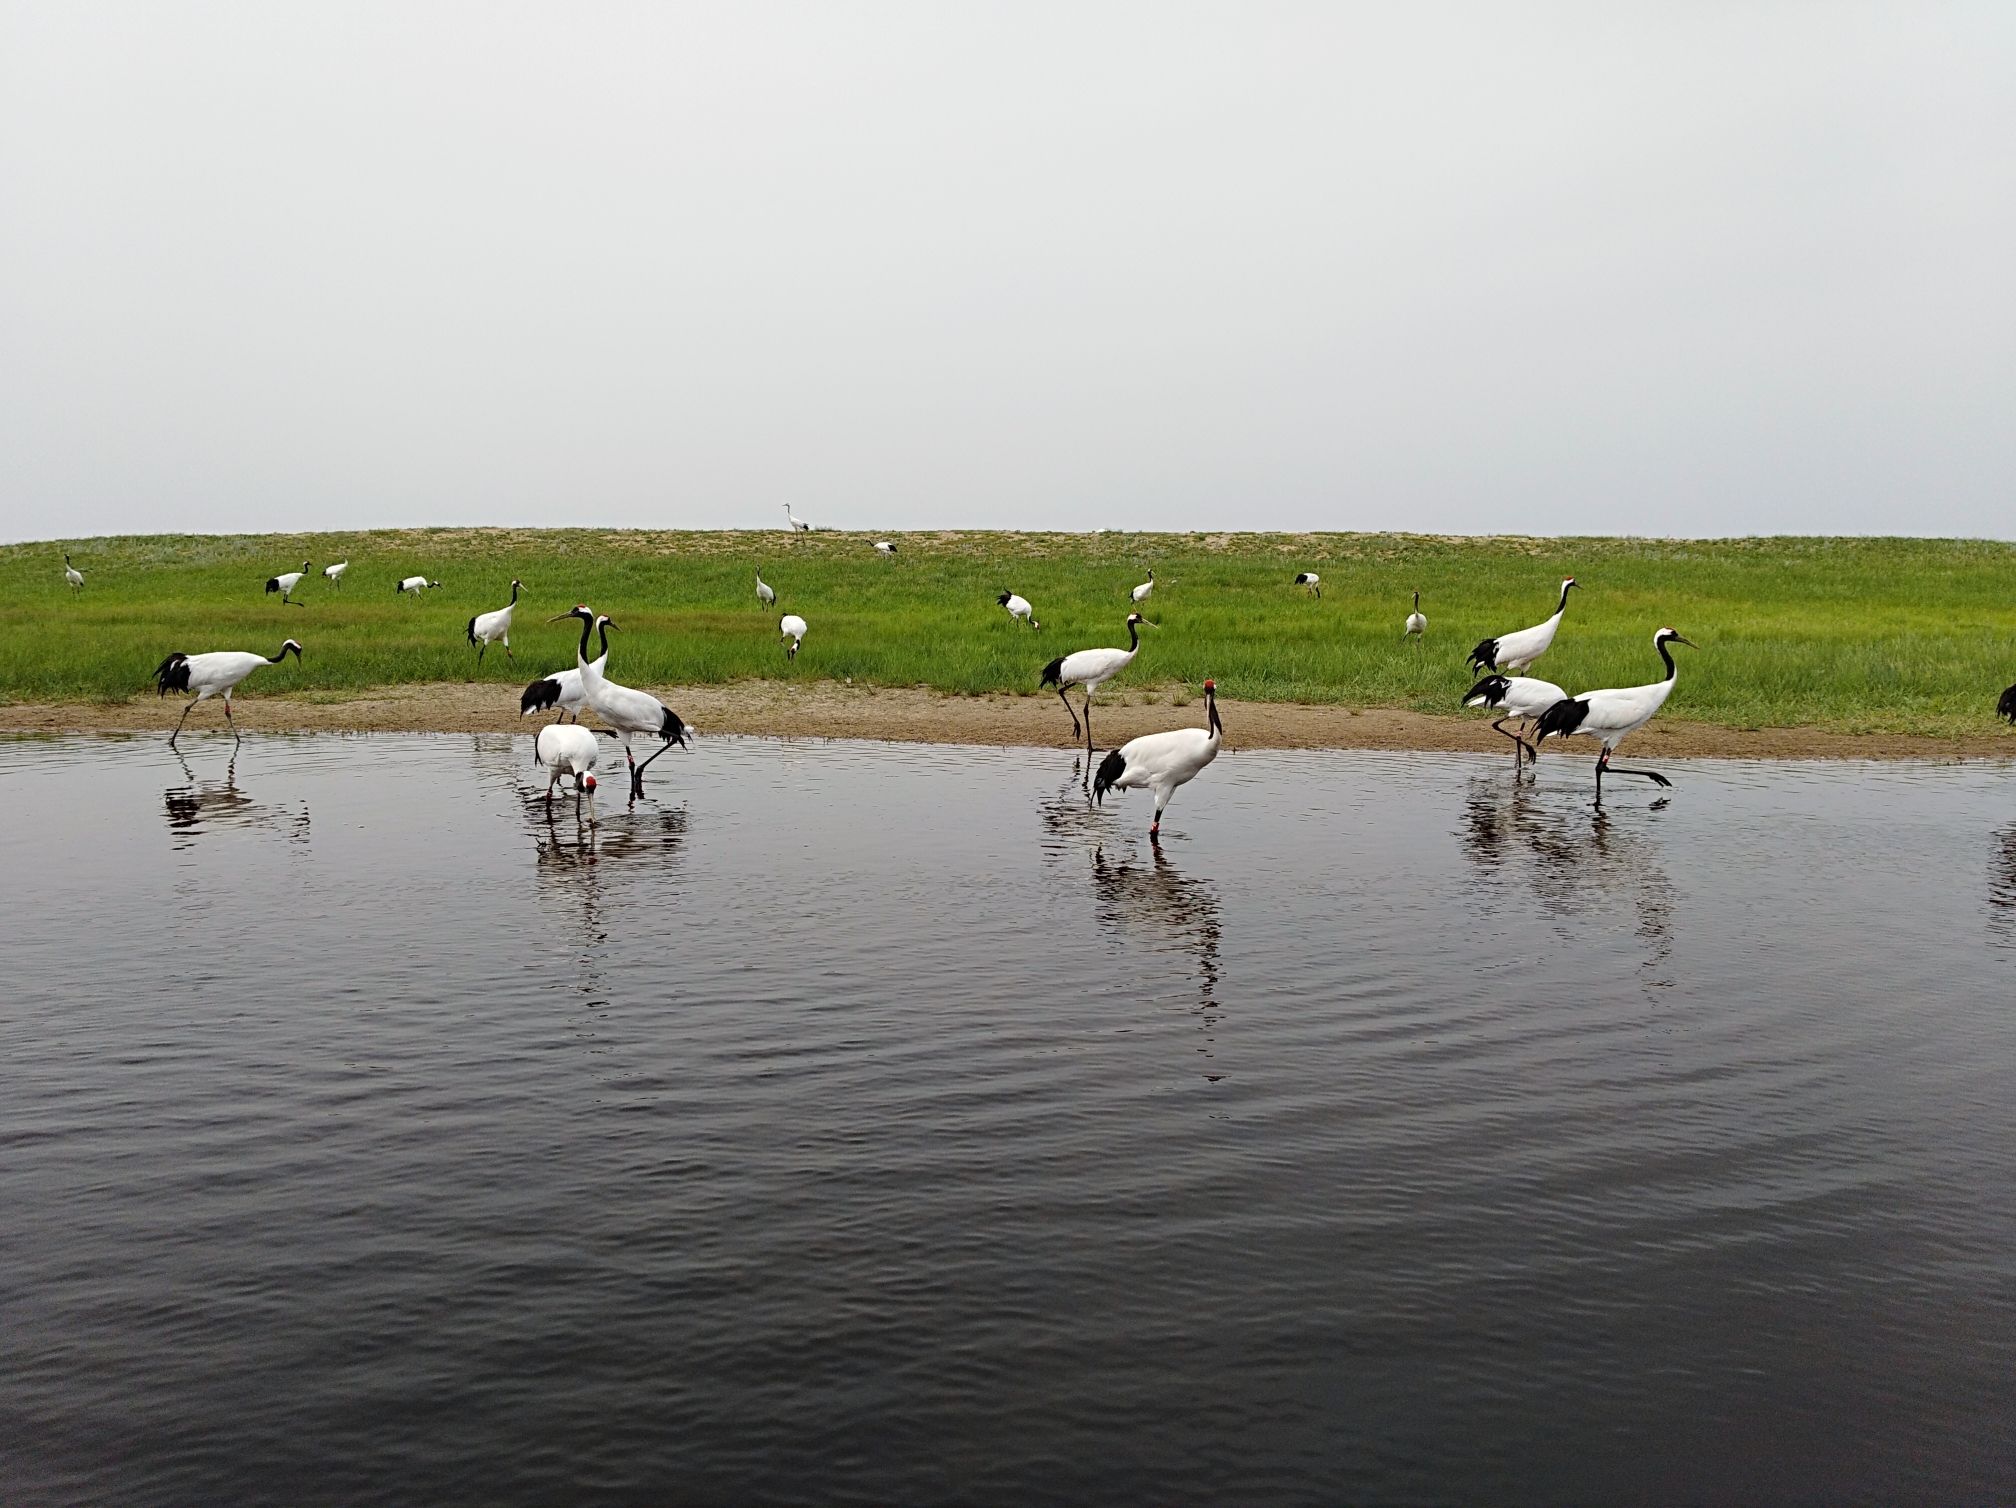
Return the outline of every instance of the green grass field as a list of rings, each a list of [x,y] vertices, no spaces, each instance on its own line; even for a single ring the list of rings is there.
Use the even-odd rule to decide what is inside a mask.
[[[1071,649],[1124,642],[1129,589],[1155,567],[1154,632],[1120,686],[1190,688],[1213,676],[1226,697],[1454,711],[1470,679],[1463,660],[1478,639],[1545,619],[1563,574],[1581,581],[1557,645],[1536,670],[1572,690],[1657,679],[1651,632],[1669,622],[1697,642],[1666,715],[1721,724],[1949,734],[1988,732],[1999,691],[2016,679],[2016,545],[1981,541],[1779,538],[1707,542],[1360,535],[923,533],[899,536],[896,559],[878,557],[863,534],[438,529],[321,535],[136,537],[0,546],[0,696],[10,701],[116,701],[151,692],[150,672],[170,650],[274,649],[290,634],[307,648],[303,664],[260,674],[247,691],[335,693],[390,683],[479,678],[463,627],[472,614],[503,605],[514,574],[526,583],[512,638],[516,664],[494,648],[479,679],[514,686],[573,661],[572,627],[542,620],[583,600],[617,621],[611,675],[628,684],[714,683],[751,677],[1035,693],[1042,664]],[[309,559],[317,566],[293,608],[263,593],[265,579]],[[774,625],[786,609],[811,622],[803,653],[787,664]],[[994,600],[1005,589],[1034,601],[1042,633],[1012,623]],[[1414,588],[1431,623],[1424,648],[1401,640]],[[423,572],[444,585],[416,600],[395,594],[398,578]],[[756,569],[779,591],[779,609],[763,610],[753,594]],[[1321,601],[1290,584],[1300,569],[1322,574]],[[66,547],[88,583],[74,594],[61,575]],[[321,581],[321,565],[349,559],[341,591]]]

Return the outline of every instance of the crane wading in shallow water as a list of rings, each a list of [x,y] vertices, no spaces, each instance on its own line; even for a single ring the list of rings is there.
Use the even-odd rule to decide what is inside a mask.
[[[1102,805],[1106,790],[1147,788],[1154,793],[1155,807],[1150,832],[1151,841],[1159,836],[1159,822],[1176,788],[1189,782],[1215,759],[1222,745],[1223,730],[1215,702],[1215,682],[1207,679],[1203,686],[1207,715],[1207,729],[1185,728],[1139,737],[1108,754],[1098,769],[1093,792]]]
[[[593,731],[577,726],[562,726],[556,722],[541,728],[535,740],[535,762],[549,773],[549,781],[545,796],[546,807],[550,817],[554,790],[564,776],[571,773],[576,780],[578,821],[581,801],[585,796],[590,827],[597,825],[594,804],[595,778],[593,773],[599,756],[599,740]]]
[[[1565,612],[1569,591],[1579,584],[1571,576],[1561,582],[1559,605],[1555,613],[1545,622],[1517,632],[1481,641],[1471,653],[1469,664],[1475,674],[1509,671],[1516,672],[1525,670],[1551,647]]]
[[[576,656],[588,706],[622,739],[631,778],[630,800],[634,801],[643,794],[643,771],[675,743],[690,750],[683,720],[652,695],[608,680],[602,668],[608,656],[591,663],[586,657],[591,631],[601,627],[619,628],[607,615],[595,615],[583,604],[548,621],[555,622],[577,617],[584,623]],[[632,735],[655,736],[662,740],[662,747],[639,766],[629,745]]]
[[[558,706],[561,711],[556,724],[573,714],[573,722],[578,724],[580,710],[587,703],[582,669],[569,667],[528,685],[521,698],[521,718],[529,713]],[[591,665],[598,674],[606,669],[609,652],[606,621],[601,628],[600,646],[601,654]]]
[[[1092,697],[1097,688],[1126,669],[1139,651],[1138,625],[1155,626],[1135,611],[1125,620],[1130,633],[1129,649],[1103,648],[1082,650],[1053,660],[1043,670],[1039,686],[1054,686],[1072,718],[1075,741],[1080,732],[1078,712],[1071,707],[1066,691],[1073,684],[1080,686],[1084,695],[1084,720],[1082,733],[1085,741],[1088,779],[1093,748],[1089,709]]]
[[[193,692],[195,697],[185,708],[169,741],[174,745],[190,711],[203,700],[221,694],[233,739],[242,742],[231,714],[231,698],[234,688],[254,671],[267,664],[280,664],[291,651],[299,665],[302,647],[290,637],[277,654],[269,658],[252,652],[208,652],[191,656],[180,652],[169,655],[156,670],[157,698],[170,690]]]
[[[1672,782],[1656,771],[1610,767],[1611,750],[1623,739],[1650,721],[1667,700],[1677,680],[1677,669],[1667,647],[1671,642],[1698,648],[1669,626],[1656,631],[1653,642],[1667,669],[1665,680],[1639,687],[1593,691],[1559,701],[1540,716],[1535,746],[1551,734],[1598,737],[1603,747],[1596,766],[1596,800],[1600,803],[1603,777],[1606,772],[1644,777],[1665,788]]]
[[[502,641],[507,654],[507,660],[512,658],[508,637],[513,613],[519,596],[521,584],[515,577],[511,583],[512,599],[504,608],[472,617],[466,630],[469,643],[479,650],[478,660],[479,666],[490,642]]]
[[[1566,698],[1566,692],[1558,685],[1536,678],[1493,675],[1479,681],[1464,695],[1463,706],[1480,706],[1504,713],[1491,726],[1515,743],[1515,771],[1523,758],[1529,756],[1537,762],[1537,748],[1525,742],[1519,733],[1507,730],[1504,724],[1516,717],[1526,720],[1528,727],[1554,705]]]

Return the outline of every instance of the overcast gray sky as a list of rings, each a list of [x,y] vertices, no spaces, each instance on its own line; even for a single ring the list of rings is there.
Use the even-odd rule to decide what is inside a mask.
[[[24,4],[0,3],[0,534],[13,539],[110,532],[463,523],[777,527],[781,505],[834,527],[1311,528],[1644,533],[1855,532],[2016,535],[2016,5],[1005,5]]]

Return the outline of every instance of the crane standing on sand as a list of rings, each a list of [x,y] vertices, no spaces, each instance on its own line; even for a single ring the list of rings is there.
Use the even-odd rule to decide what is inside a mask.
[[[1080,686],[1084,695],[1083,735],[1086,747],[1088,781],[1093,748],[1089,709],[1093,693],[1103,684],[1125,670],[1136,656],[1140,645],[1137,628],[1147,621],[1136,611],[1125,620],[1130,633],[1129,649],[1101,648],[1083,650],[1054,659],[1043,669],[1040,686],[1054,686],[1072,718],[1075,740],[1080,731],[1078,712],[1071,707],[1066,691],[1073,684]]]

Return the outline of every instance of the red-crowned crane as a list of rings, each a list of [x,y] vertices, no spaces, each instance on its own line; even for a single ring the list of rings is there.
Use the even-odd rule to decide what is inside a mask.
[[[1413,594],[1413,610],[1406,619],[1404,637],[1414,638],[1418,646],[1423,640],[1428,621],[1420,609],[1420,594],[1417,589]]]
[[[515,578],[511,582],[512,599],[504,608],[475,616],[469,621],[466,631],[469,643],[479,650],[478,660],[479,666],[489,643],[502,640],[508,659],[512,658],[508,637],[515,605],[518,599],[521,583]]]
[[[1093,692],[1126,669],[1139,651],[1138,627],[1147,622],[1137,611],[1125,619],[1130,635],[1129,649],[1101,648],[1083,650],[1054,659],[1043,670],[1039,686],[1054,686],[1072,718],[1075,739],[1080,733],[1078,712],[1070,705],[1066,691],[1073,684],[1080,686],[1084,695],[1084,727],[1088,770],[1093,749],[1089,710]]]
[[[304,561],[299,571],[280,574],[268,579],[265,585],[265,593],[269,595],[277,593],[282,595],[283,605],[291,603],[291,593],[312,569],[311,562]]]
[[[1133,603],[1138,604],[1146,600],[1152,592],[1154,587],[1154,571],[1150,567],[1147,581],[1134,587],[1131,592],[1131,599]]]
[[[1302,586],[1313,596],[1320,599],[1321,595],[1320,575],[1313,572],[1301,572],[1295,578],[1295,584]]]
[[[1006,609],[1012,620],[1019,620],[1027,623],[1032,629],[1040,630],[1040,624],[1033,618],[1033,606],[1028,600],[1015,593],[1004,591],[997,597],[997,602]]]
[[[343,576],[347,571],[349,563],[347,560],[326,566],[322,573],[332,586],[340,588],[341,580]]]
[[[1656,631],[1653,642],[1668,671],[1664,680],[1639,687],[1590,691],[1555,703],[1540,717],[1535,746],[1551,734],[1593,736],[1603,744],[1596,766],[1596,790],[1599,803],[1604,773],[1633,775],[1646,778],[1663,787],[1672,785],[1666,777],[1654,771],[1610,767],[1611,750],[1623,739],[1650,721],[1667,700],[1677,680],[1677,669],[1667,647],[1671,642],[1698,648],[1669,626]]]
[[[77,571],[72,564],[70,555],[66,552],[64,556],[65,566],[64,576],[69,586],[75,591],[81,590],[84,584],[84,578],[81,572]]]
[[[209,652],[192,655],[179,652],[169,655],[154,672],[159,697],[172,690],[195,693],[171,735],[170,744],[174,745],[190,711],[203,700],[221,694],[234,740],[240,740],[231,711],[231,695],[236,686],[254,671],[267,664],[280,664],[291,651],[299,665],[302,647],[290,637],[275,656],[265,657],[253,652]]]
[[[403,579],[397,584],[396,593],[417,595],[428,588],[438,588],[441,584],[437,581],[431,581],[423,575],[415,575]]]
[[[1138,737],[1108,754],[1098,769],[1093,788],[1095,799],[1102,801],[1106,790],[1147,788],[1154,793],[1155,807],[1150,832],[1151,841],[1158,837],[1160,820],[1176,788],[1189,782],[1213,761],[1222,747],[1223,730],[1215,702],[1215,683],[1208,679],[1203,686],[1207,716],[1207,729],[1185,728]]]
[[[886,557],[894,557],[898,552],[898,546],[892,541],[879,541],[874,544],[875,550]]]
[[[535,761],[548,772],[549,781],[545,796],[546,807],[550,816],[554,790],[565,775],[573,774],[577,792],[577,818],[581,799],[586,798],[589,826],[596,826],[594,795],[596,781],[593,773],[599,756],[599,739],[595,733],[583,727],[554,723],[540,729],[535,741]]]
[[[622,739],[630,772],[632,802],[643,794],[643,773],[650,763],[675,744],[691,749],[686,740],[686,726],[679,716],[650,694],[609,681],[602,668],[605,659],[590,663],[586,657],[591,631],[599,627],[618,628],[606,615],[596,616],[584,604],[549,621],[578,617],[584,623],[576,657],[589,707]],[[659,737],[663,745],[639,766],[629,744],[633,735]]]
[[[782,639],[788,641],[785,646],[788,661],[794,659],[808,630],[808,624],[804,618],[796,614],[787,614],[782,617],[779,627]]]
[[[556,725],[572,714],[574,723],[578,723],[580,710],[587,703],[581,668],[569,667],[528,685],[521,698],[521,717],[535,711],[542,711],[556,706],[561,709]],[[602,627],[600,642],[601,654],[592,664],[598,673],[606,669],[609,651],[605,623]]]
[[[782,505],[787,516],[787,523],[792,532],[810,532],[812,528],[810,523],[800,518],[793,513],[790,504],[787,502]]]
[[[1553,706],[1566,697],[1565,691],[1553,683],[1535,678],[1492,675],[1479,680],[1464,696],[1462,705],[1486,707],[1503,713],[1491,726],[1515,743],[1515,770],[1524,756],[1531,756],[1537,763],[1537,748],[1526,743],[1520,734],[1506,729],[1505,723],[1515,718],[1526,719],[1529,726]]]
[[[776,594],[773,588],[762,580],[759,569],[755,574],[756,594],[759,603],[766,608],[774,606],[776,599]]]
[[[1571,576],[1561,582],[1559,605],[1555,613],[1543,623],[1517,632],[1481,641],[1472,652],[1469,663],[1474,672],[1480,674],[1525,670],[1551,647],[1565,612],[1569,591],[1578,584]]]

